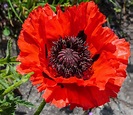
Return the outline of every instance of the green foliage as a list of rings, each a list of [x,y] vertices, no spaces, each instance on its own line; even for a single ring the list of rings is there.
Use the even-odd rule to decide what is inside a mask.
[[[34,106],[30,103],[20,99],[19,97],[16,97],[14,92],[12,92],[16,89],[22,84],[27,81],[28,81],[29,78],[32,73],[30,73],[24,76],[22,76],[16,72],[15,65],[15,64],[19,63],[17,62],[15,57],[11,57],[11,50],[12,44],[11,40],[9,40],[7,45],[6,56],[5,58],[1,58],[0,61],[0,68],[1,66],[0,73],[0,115],[14,115],[14,114],[16,107],[17,104],[23,105],[28,107],[32,107]]]
[[[10,31],[8,27],[5,27],[3,31],[3,33],[5,36],[9,36],[10,35]]]
[[[16,104],[13,97],[12,99],[11,96],[9,97],[6,96],[3,100],[1,98],[0,101],[0,114],[3,115],[14,115],[14,112],[16,108]]]
[[[14,114],[16,107],[17,104],[26,106],[27,107],[34,107],[34,105],[24,100],[21,100],[20,97],[13,97],[13,96],[8,94],[4,99],[0,98],[0,114],[5,115],[14,115]]]

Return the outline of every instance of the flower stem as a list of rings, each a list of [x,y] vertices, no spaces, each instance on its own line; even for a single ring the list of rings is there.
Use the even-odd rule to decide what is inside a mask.
[[[35,115],[39,115],[43,109],[46,103],[44,99],[43,100],[39,106],[34,114]]]

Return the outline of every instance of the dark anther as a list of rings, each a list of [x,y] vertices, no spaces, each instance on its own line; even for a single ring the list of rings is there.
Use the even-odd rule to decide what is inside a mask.
[[[88,47],[85,43],[82,38],[74,37],[67,37],[63,39],[61,38],[57,41],[52,44],[54,44],[51,49],[50,61],[50,65],[55,69],[59,76],[64,76],[62,77],[68,78],[72,76],[75,76],[79,78],[82,78],[84,72],[90,67],[92,63],[92,59],[90,57],[90,52],[88,51]]]
[[[81,40],[86,41],[87,36],[86,35],[83,30],[79,32],[77,36],[77,37],[83,39]]]
[[[93,62],[97,61],[100,55],[101,54],[95,54],[92,59]]]
[[[47,59],[48,56],[47,45],[45,43],[45,55]]]
[[[53,79],[46,74],[47,73],[42,72],[42,75],[46,78],[50,79],[50,80],[54,81],[54,79]]]

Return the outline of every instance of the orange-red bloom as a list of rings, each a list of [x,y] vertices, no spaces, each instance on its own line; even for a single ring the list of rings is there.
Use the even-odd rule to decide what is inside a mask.
[[[128,59],[130,54],[129,49],[129,43],[124,40],[125,39],[120,39],[113,33],[111,29],[107,27],[103,27],[102,24],[106,21],[105,17],[99,10],[97,6],[94,2],[86,2],[79,5],[66,8],[63,12],[58,5],[56,14],[47,3],[44,7],[39,7],[30,13],[29,17],[25,21],[18,40],[18,45],[20,49],[20,53],[17,59],[22,63],[16,68],[19,73],[24,74],[34,71],[34,75],[31,76],[31,80],[33,84],[37,86],[39,92],[44,91],[43,97],[46,101],[51,103],[60,108],[69,105],[73,108],[76,106],[81,107],[87,109],[99,106],[109,101],[110,97],[116,97],[119,90],[126,76],[126,68],[128,63]]]

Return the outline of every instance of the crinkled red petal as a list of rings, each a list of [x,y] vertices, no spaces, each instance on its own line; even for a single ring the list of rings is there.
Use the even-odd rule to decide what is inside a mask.
[[[58,5],[57,10],[57,14],[54,13],[48,4],[43,7],[39,7],[30,13],[29,17],[24,22],[22,30],[19,37],[18,44],[20,51],[20,53],[17,59],[22,63],[17,66],[17,71],[23,74],[33,71],[34,73],[31,78],[32,84],[37,86],[38,90],[41,91],[45,90],[43,97],[45,98],[46,102],[50,102],[60,108],[70,104],[72,108],[76,106],[82,107],[86,110],[90,108],[99,106],[109,101],[109,97],[116,97],[119,90],[126,76],[126,69],[128,61],[129,55],[130,57],[129,43],[123,39],[119,39],[112,31],[112,30],[107,27],[102,27],[102,24],[106,21],[104,16],[99,10],[97,6],[94,2],[84,2],[79,5],[66,8],[64,13]],[[77,36],[80,31],[84,31],[87,37],[86,41],[89,46],[88,50],[91,52],[91,57],[92,57],[98,54],[99,58],[95,61],[93,63],[91,67],[92,72],[91,76],[86,74],[91,70],[87,69],[86,73],[83,78],[90,78],[86,80],[82,79],[76,78],[78,77],[73,76],[69,78],[63,78],[63,76],[55,77],[57,73],[49,66],[49,59],[50,49],[53,45],[53,41],[57,41],[61,37],[63,38],[67,36]]]
[[[120,87],[114,87],[115,89],[114,91],[113,87],[110,91],[110,85],[113,86],[115,85],[111,84],[106,85],[106,89],[104,90],[100,90],[96,87],[91,86],[89,87],[78,86],[75,84],[71,84],[73,85],[64,85],[64,88],[62,88],[59,86],[57,86],[53,88],[47,88],[43,96],[45,98],[46,102],[50,102],[60,108],[63,107],[68,106],[66,105],[71,104],[72,107],[77,107],[75,106],[83,107],[83,109],[88,110],[86,109],[91,108],[99,106],[109,101],[110,96],[111,96],[115,97],[116,95],[115,90],[117,93]]]

